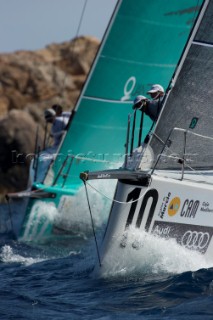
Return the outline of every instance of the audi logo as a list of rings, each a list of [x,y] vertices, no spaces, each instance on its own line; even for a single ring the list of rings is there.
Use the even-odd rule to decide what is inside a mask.
[[[210,236],[208,232],[186,231],[181,240],[181,244],[187,248],[190,249],[196,250],[200,250],[204,249],[207,245],[210,239]]]

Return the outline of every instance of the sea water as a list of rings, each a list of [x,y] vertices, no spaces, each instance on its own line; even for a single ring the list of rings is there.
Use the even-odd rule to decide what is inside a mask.
[[[116,252],[112,252],[105,264],[99,267],[95,242],[91,230],[86,231],[84,225],[84,236],[67,238],[63,241],[45,243],[35,246],[22,243],[9,239],[0,239],[0,320],[17,319],[61,320],[68,319],[129,319],[190,319],[213,319],[213,262],[205,260],[202,255],[185,249],[176,244],[173,240],[166,240],[144,234],[137,235],[137,230],[132,229],[128,235],[133,239],[139,236],[140,246],[135,250],[126,250],[123,254],[121,259],[117,258]],[[107,217],[107,211],[104,218],[102,211],[103,226],[98,211],[98,206],[97,202],[94,212],[96,220],[96,233],[98,245],[100,245],[104,230],[104,224]],[[88,208],[81,206],[82,214],[88,215]]]

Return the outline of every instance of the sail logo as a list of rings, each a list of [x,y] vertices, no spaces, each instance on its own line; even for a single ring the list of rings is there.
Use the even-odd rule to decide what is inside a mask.
[[[174,197],[176,198],[173,198],[170,202],[168,206],[168,215],[170,216],[174,216],[178,211],[180,207],[180,204],[181,202],[179,197]]]
[[[128,78],[124,85],[123,94],[124,94],[122,98],[121,96],[121,101],[128,101],[132,99],[132,97],[133,97],[140,94],[145,91],[145,85],[141,83],[137,83],[136,77],[134,76],[132,76]]]
[[[199,207],[200,202],[199,200],[195,200],[191,199],[192,200],[186,199],[184,202],[183,206],[181,210],[180,216],[182,217],[189,218],[195,218],[197,211]]]
[[[168,205],[171,195],[170,191],[169,193],[168,191],[168,195],[163,198],[163,203],[161,205],[160,209],[159,214],[158,214],[161,219],[163,219]]]
[[[194,129],[196,126],[199,119],[200,118],[195,117],[193,118],[192,118],[189,128],[192,129]]]
[[[131,95],[135,87],[136,83],[136,78],[133,76],[129,78],[126,82],[124,88],[124,95],[121,99],[121,101],[130,100]]]
[[[101,179],[108,179],[112,176],[109,174],[104,174],[102,173],[96,176],[98,177],[96,178]]]

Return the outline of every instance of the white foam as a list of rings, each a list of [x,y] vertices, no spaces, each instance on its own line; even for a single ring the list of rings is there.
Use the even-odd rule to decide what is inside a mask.
[[[14,253],[12,248],[8,245],[5,245],[4,247],[3,245],[0,255],[1,260],[6,263],[20,263],[26,265],[26,266],[31,265],[35,263],[37,263],[45,260],[46,259],[28,257],[24,257],[18,254],[16,254]]]
[[[82,186],[79,191],[76,195],[72,197],[62,196],[61,200],[63,203],[63,207],[62,211],[59,204],[60,215],[57,215],[55,224],[66,230],[70,230],[75,229],[72,231],[84,232],[91,231],[91,221],[89,209],[87,201],[85,188],[86,187]],[[88,193],[92,216],[95,227],[100,227],[106,222],[112,202],[102,195],[105,194],[108,198],[113,199],[116,181],[112,180],[99,180],[97,181],[92,181],[91,185],[94,186],[95,190],[89,186],[87,186]]]
[[[118,245],[116,246],[112,246],[112,250],[110,251],[102,262],[102,267],[97,271],[100,275],[105,277],[123,275],[127,276],[134,275],[163,274],[161,273],[178,274],[187,271],[195,271],[202,268],[208,268],[212,266],[213,262],[209,261],[207,262],[202,254],[187,249],[178,245],[174,239],[168,239],[168,240],[151,235],[132,228],[128,233],[128,237],[126,247],[122,248],[120,247],[121,237],[112,241],[117,241]]]
[[[32,208],[29,220],[27,222],[25,227],[24,234],[21,240],[26,241],[37,240],[41,239],[47,235],[49,227],[49,225],[53,223],[56,218],[58,214],[58,212],[53,202],[46,203],[40,200],[39,200],[37,201],[36,201]]]
[[[70,232],[85,238],[92,233],[91,219],[84,186],[83,185],[75,196],[62,195],[57,209],[55,202],[49,202],[47,203],[41,200],[37,200],[32,207],[30,216],[26,224],[23,236],[18,240],[25,241],[42,241],[52,236],[52,226],[58,228],[58,230],[62,230],[62,234],[65,232]],[[93,185],[95,189],[93,189],[89,186],[87,187],[92,215],[93,221],[95,228],[100,228],[107,220],[112,201],[103,196],[104,193],[108,198],[113,199],[114,190],[116,184],[116,180],[98,180],[96,181],[92,181],[91,185]]]

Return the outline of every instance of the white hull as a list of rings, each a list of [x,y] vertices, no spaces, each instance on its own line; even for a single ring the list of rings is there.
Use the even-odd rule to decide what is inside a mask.
[[[116,201],[123,202],[123,204],[114,202],[110,214],[106,232],[100,250],[101,262],[102,266],[100,270],[104,270],[104,266],[107,265],[112,256],[116,257],[116,263],[122,262],[124,255],[130,253],[130,250],[136,250],[142,245],[141,240],[141,236],[144,232],[166,239],[172,239],[179,245],[191,251],[192,250],[197,252],[208,260],[213,259],[213,242],[212,238],[213,232],[213,185],[184,180],[182,181],[155,175],[152,175],[149,186],[140,186],[135,183],[118,182],[117,189],[114,200]],[[136,231],[134,237],[132,237],[132,228]]]

